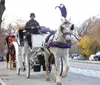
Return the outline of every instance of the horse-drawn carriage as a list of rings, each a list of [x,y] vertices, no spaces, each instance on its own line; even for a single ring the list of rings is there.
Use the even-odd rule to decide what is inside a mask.
[[[51,64],[53,64],[55,63],[54,67],[55,71],[54,77],[57,84],[57,85],[61,85],[61,81],[60,76],[65,77],[67,76],[67,73],[69,69],[69,51],[71,47],[71,43],[72,37],[71,39],[72,32],[74,29],[74,24],[73,24],[66,19],[67,14],[65,6],[62,3],[60,6],[56,6],[60,8],[62,16],[61,23],[61,24],[56,31],[51,33],[45,38],[44,37],[47,33],[48,32],[52,32],[49,29],[45,28],[40,30],[40,34],[33,34],[26,31],[28,30],[20,29],[18,30],[16,38],[16,41],[13,42],[14,48],[15,48],[16,64],[17,73],[19,76],[21,69],[25,71],[26,71],[26,75],[28,79],[30,76],[30,70],[31,68],[35,71],[33,72],[40,72],[41,70],[41,66],[42,66],[44,71],[46,71],[46,80],[50,80],[49,73],[51,70]],[[61,75],[59,75],[60,73],[60,68],[59,70],[60,63],[61,60],[62,66]],[[65,64],[65,68],[63,72],[63,69],[63,60]],[[32,37],[30,39],[29,35],[30,36]],[[29,36],[27,36],[28,34]],[[60,58],[60,61],[59,60]]]
[[[17,32],[16,41],[13,42],[14,48],[15,46],[16,60],[16,66],[17,74],[19,75],[21,70],[26,71],[26,75],[28,79],[30,76],[30,69],[33,69],[34,72],[40,72],[41,70],[41,66],[45,72],[46,69],[45,68],[45,61],[43,51],[43,44],[44,36],[48,33],[46,32],[50,32],[52,31],[48,28],[41,28],[40,33],[41,34],[34,34],[27,32],[28,31],[23,28],[19,28]],[[32,47],[30,47],[30,44],[29,46],[28,41],[27,34],[31,34],[31,41]],[[49,71],[51,71],[51,67],[49,64]]]

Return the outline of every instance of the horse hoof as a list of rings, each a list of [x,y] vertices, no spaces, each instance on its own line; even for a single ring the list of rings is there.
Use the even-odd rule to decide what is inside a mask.
[[[57,84],[55,85],[62,85],[62,84],[57,82]]]
[[[65,78],[66,76],[67,75],[62,75],[62,78]]]
[[[12,68],[9,69],[12,70]]]
[[[67,75],[64,71],[62,74],[62,78],[65,78]]]
[[[46,81],[50,81],[50,78],[46,78]]]
[[[54,82],[56,82],[56,77],[54,77]]]

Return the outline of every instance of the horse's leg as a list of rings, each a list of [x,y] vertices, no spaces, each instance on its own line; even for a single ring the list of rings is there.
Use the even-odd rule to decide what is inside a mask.
[[[65,76],[66,78],[69,68],[69,49],[67,49],[67,55],[65,56],[64,57],[65,66],[65,70],[62,74],[63,79]]]
[[[46,72],[46,80],[49,81],[50,80],[49,73],[49,68],[48,70],[49,62],[48,64],[49,55],[46,51],[44,54],[45,58],[45,62]]]
[[[60,74],[59,71],[60,73],[59,68],[60,62],[59,64],[58,56],[56,55],[54,55],[55,63],[55,72],[54,77],[56,81],[57,85],[61,85],[60,75],[58,74]]]
[[[13,68],[16,68],[16,62],[15,61],[16,59],[14,54],[12,62],[13,66]]]
[[[8,69],[8,62],[6,60],[6,66]]]
[[[10,69],[12,69],[12,61],[11,57],[13,56],[9,55],[9,59]]]
[[[6,66],[8,69],[9,57],[9,53],[7,53],[6,58]]]

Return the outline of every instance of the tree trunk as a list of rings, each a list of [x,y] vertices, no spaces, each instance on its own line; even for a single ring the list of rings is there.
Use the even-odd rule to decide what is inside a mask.
[[[2,20],[2,16],[5,10],[5,0],[0,0],[0,32],[1,30],[1,26]]]

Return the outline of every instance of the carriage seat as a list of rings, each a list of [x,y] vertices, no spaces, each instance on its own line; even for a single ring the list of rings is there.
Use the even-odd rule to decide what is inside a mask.
[[[48,28],[41,28],[40,31],[42,34],[47,34],[48,32],[51,33],[52,31]]]

